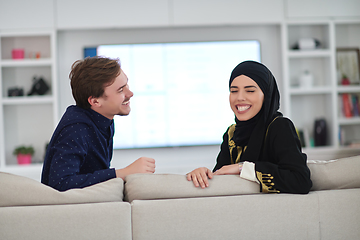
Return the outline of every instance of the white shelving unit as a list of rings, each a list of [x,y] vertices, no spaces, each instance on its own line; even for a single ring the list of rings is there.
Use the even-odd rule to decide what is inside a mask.
[[[336,67],[336,49],[349,47],[354,48],[360,48],[360,21],[348,20],[337,21],[333,20],[320,21],[314,20],[300,20],[296,21],[287,21],[282,24],[283,55],[284,91],[282,97],[285,97],[285,115],[291,118],[298,129],[306,132],[305,136],[309,136],[310,142],[314,139],[314,124],[316,119],[322,118],[326,120],[327,126],[327,146],[315,147],[311,144],[305,147],[304,151],[314,152],[317,148],[320,151],[332,151],[354,151],[354,148],[349,146],[349,142],[354,142],[360,139],[360,117],[345,118],[342,113],[340,95],[344,93],[352,93],[360,94],[360,85],[341,86]],[[314,38],[320,41],[321,44],[319,48],[312,50],[305,50],[293,49],[294,45],[302,38]],[[301,87],[300,80],[300,75],[306,71],[310,72],[313,76],[313,85],[307,88]]]
[[[0,32],[0,97],[0,127],[2,133],[0,137],[0,167],[1,171],[16,173],[22,173],[25,171],[30,176],[33,174],[36,179],[41,171],[41,165],[45,152],[45,148],[50,138],[58,120],[58,105],[56,71],[56,32],[53,30],[36,31]],[[35,151],[32,165],[18,165],[16,158],[12,153],[15,147],[22,145],[30,145],[34,147]],[[27,96],[33,84],[33,77],[42,77],[51,89],[44,95],[37,95]],[[17,87],[22,88],[24,92],[24,96],[8,97],[8,88]],[[25,50],[25,54],[24,59],[12,59],[11,51],[15,48],[21,48]],[[34,58],[36,53],[40,54],[39,58]]]
[[[338,21],[334,23],[336,48],[360,48],[360,21],[344,21]],[[350,144],[356,145],[352,147],[360,148],[360,145],[355,142],[360,143],[360,116],[345,117],[340,111],[338,114],[339,133],[342,138],[338,145],[346,147]],[[357,94],[360,98],[360,85],[341,86],[339,76],[341,75],[337,73],[336,84],[336,91],[338,103],[341,107],[342,102],[341,101],[341,94]]]

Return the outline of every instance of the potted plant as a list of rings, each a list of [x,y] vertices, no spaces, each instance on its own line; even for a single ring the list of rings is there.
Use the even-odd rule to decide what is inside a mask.
[[[19,146],[18,148],[17,146],[13,152],[13,154],[17,156],[17,158],[18,164],[30,164],[32,156],[34,153],[35,152],[33,147],[31,146]]]
[[[341,85],[350,85],[350,81],[348,77],[346,76],[348,75],[343,74],[342,77],[341,81]]]

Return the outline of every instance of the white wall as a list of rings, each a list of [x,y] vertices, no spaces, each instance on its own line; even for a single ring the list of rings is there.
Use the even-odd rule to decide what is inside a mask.
[[[242,40],[255,39],[260,41],[262,53],[262,62],[272,70],[278,81],[281,89],[282,84],[281,67],[281,58],[280,25],[247,25],[243,26],[201,27],[154,28],[120,29],[84,30],[67,30],[58,32],[58,72],[60,104],[60,117],[68,105],[74,104],[70,89],[68,76],[72,63],[77,60],[83,58],[83,48],[86,46],[95,46],[101,44],[163,42],[221,40]],[[157,165],[157,172],[185,173],[195,167],[202,166],[213,167],[219,150],[219,146],[201,146],[197,147],[162,148],[146,149],[120,150],[115,150],[112,163],[114,167],[121,167],[125,166],[141,156],[146,156],[155,158]],[[223,79],[223,84],[228,84],[228,79]],[[228,126],[224,126],[224,133]]]

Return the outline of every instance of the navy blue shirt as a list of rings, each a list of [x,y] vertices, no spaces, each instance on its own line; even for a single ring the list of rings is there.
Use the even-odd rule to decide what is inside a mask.
[[[113,151],[113,145],[114,125],[113,121],[96,112],[91,109],[85,109],[75,106],[69,106],[63,116],[54,132],[47,149],[43,167],[41,182],[58,190],[63,191],[74,188],[82,188],[111,179],[116,177],[115,169],[110,169],[110,163]]]

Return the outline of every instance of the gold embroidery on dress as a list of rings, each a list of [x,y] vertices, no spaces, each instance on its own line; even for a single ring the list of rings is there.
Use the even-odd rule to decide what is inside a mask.
[[[235,164],[234,163],[232,156],[233,149],[236,148],[237,150],[237,156],[235,162],[235,163],[239,163],[240,161],[240,157],[243,151],[243,148],[240,146],[236,146],[235,142],[232,139],[235,129],[236,124],[234,124],[230,126],[228,132],[228,138],[229,136],[228,142],[230,153],[231,164]],[[244,148],[244,152],[246,149],[246,145]]]
[[[262,188],[262,192],[267,193],[279,193],[281,192],[276,189],[274,187],[275,184],[272,182],[274,178],[271,174],[262,173],[257,171],[256,170],[256,174],[258,179],[261,184]]]
[[[266,140],[268,133],[270,125],[280,116],[278,116],[274,118],[270,123],[267,128],[267,130],[265,136],[265,140]]]
[[[233,149],[236,148],[237,150],[237,156],[235,162],[235,163],[239,163],[240,161],[240,157],[242,153],[242,147],[238,146],[236,146],[234,141],[232,140],[230,140],[229,145],[230,155],[231,163],[234,164],[234,162],[232,156]],[[246,148],[247,147],[243,148],[246,149]]]

